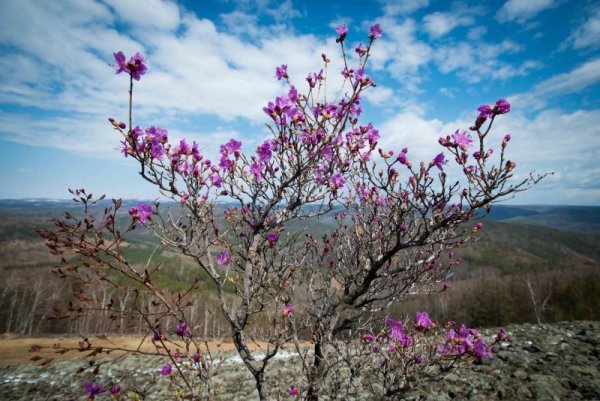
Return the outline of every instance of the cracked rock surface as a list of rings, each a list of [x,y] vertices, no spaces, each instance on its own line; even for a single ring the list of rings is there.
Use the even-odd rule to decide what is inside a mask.
[[[496,349],[494,358],[469,367],[457,369],[440,381],[420,384],[401,399],[416,401],[476,400],[480,401],[509,400],[600,400],[600,322],[560,322],[562,323],[537,325],[525,324],[506,327],[514,339],[513,344]],[[77,370],[88,363],[84,358],[76,358],[57,361],[45,366],[30,364],[15,365],[0,369],[0,400],[54,401],[85,400],[86,396],[82,383],[86,378],[106,383],[119,382],[125,388],[135,388],[149,400],[170,400],[173,388],[168,387],[168,379],[160,376],[160,369],[164,361],[153,357],[128,356],[109,366],[103,368],[95,378],[89,374],[75,374]],[[214,400],[257,400],[252,378],[242,365],[232,357],[213,382],[219,394]],[[301,378],[300,372],[285,358],[275,362],[268,379],[273,385],[273,399],[290,399],[287,389],[294,378]],[[110,394],[104,393],[95,397],[97,401],[111,400]],[[497,330],[483,329],[482,334],[491,337]],[[368,394],[362,394],[359,400],[370,400],[374,398]],[[121,400],[130,400],[128,395]]]

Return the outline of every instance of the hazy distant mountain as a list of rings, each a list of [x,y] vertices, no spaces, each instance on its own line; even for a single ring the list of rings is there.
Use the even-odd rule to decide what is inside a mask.
[[[494,205],[490,214],[485,218],[499,221],[529,225],[538,225],[563,230],[591,234],[600,234],[600,206],[577,206],[559,205],[555,206],[541,205]],[[72,200],[66,199],[62,200],[38,198],[31,199],[0,199],[0,210],[35,211],[67,210],[78,206]],[[124,199],[122,208],[125,210],[142,202],[153,202],[150,200]],[[176,202],[161,202],[163,207],[177,207]],[[104,207],[112,204],[111,199],[106,199],[100,205]],[[221,207],[230,206],[225,203]]]
[[[567,206],[527,205],[516,206],[510,205],[495,205],[488,217],[493,220],[515,223],[533,225],[539,225],[557,229],[592,234],[600,234],[600,206]]]

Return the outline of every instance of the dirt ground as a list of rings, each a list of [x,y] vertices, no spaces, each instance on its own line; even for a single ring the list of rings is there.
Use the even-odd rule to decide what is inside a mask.
[[[77,349],[83,338],[58,336],[54,337],[25,337],[9,334],[0,335],[0,367],[26,363],[34,363],[31,357],[38,356],[42,358],[36,358],[38,364],[47,358],[62,359],[77,357],[89,354],[89,349],[82,353],[76,350],[61,355],[56,352],[56,347]],[[139,350],[143,352],[153,353],[157,351],[150,339],[133,336],[109,336],[105,338],[89,337],[89,340],[94,348],[101,347],[105,349],[117,348],[131,350]],[[234,350],[234,345],[230,342],[211,341],[202,345],[203,349],[207,344],[211,351],[220,350],[225,352]],[[169,347],[175,350],[178,346],[184,349],[184,342],[168,342]],[[116,350],[111,354],[120,355],[124,352]],[[256,343],[253,348],[260,348]]]

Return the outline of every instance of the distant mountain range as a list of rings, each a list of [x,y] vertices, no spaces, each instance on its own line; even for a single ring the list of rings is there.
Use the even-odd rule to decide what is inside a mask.
[[[518,224],[543,226],[561,230],[590,234],[600,234],[600,206],[540,205],[494,205],[491,211],[485,218],[492,220]],[[61,200],[38,198],[30,198],[26,199],[0,199],[0,210],[6,212],[10,210],[21,211],[34,211],[65,210],[71,209],[78,206],[72,201],[65,199]],[[123,211],[142,202],[149,202],[153,200],[123,199]],[[101,206],[107,206],[111,204],[111,199],[102,201]],[[160,202],[165,206],[178,206],[173,202]],[[226,202],[222,206],[227,207]]]
[[[489,219],[513,223],[532,225],[539,225],[562,230],[591,234],[600,234],[600,206],[563,206],[559,205],[555,206],[541,205],[495,205],[488,216]]]

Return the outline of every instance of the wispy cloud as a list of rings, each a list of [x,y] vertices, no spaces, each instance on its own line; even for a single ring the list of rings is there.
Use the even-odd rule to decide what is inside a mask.
[[[424,26],[424,30],[428,33],[431,38],[439,38],[450,32],[457,27],[462,26],[468,26],[474,24],[475,20],[472,15],[461,15],[450,12],[446,13],[442,12],[435,12],[425,16],[423,19]]]
[[[525,22],[539,14],[541,12],[557,4],[557,0],[507,0],[497,14],[497,19],[501,22],[516,22],[521,23]]]
[[[595,6],[589,8],[585,13],[586,17],[582,23],[577,24],[574,28],[572,33],[566,41],[566,43],[571,45],[576,49],[596,49],[600,47],[600,5],[596,4]]]
[[[528,107],[537,110],[544,108],[546,104],[547,100],[564,95],[579,92],[600,82],[600,58],[596,58],[582,64],[568,72],[556,75],[537,84],[528,92],[514,95],[509,98],[510,101],[523,107]]]

